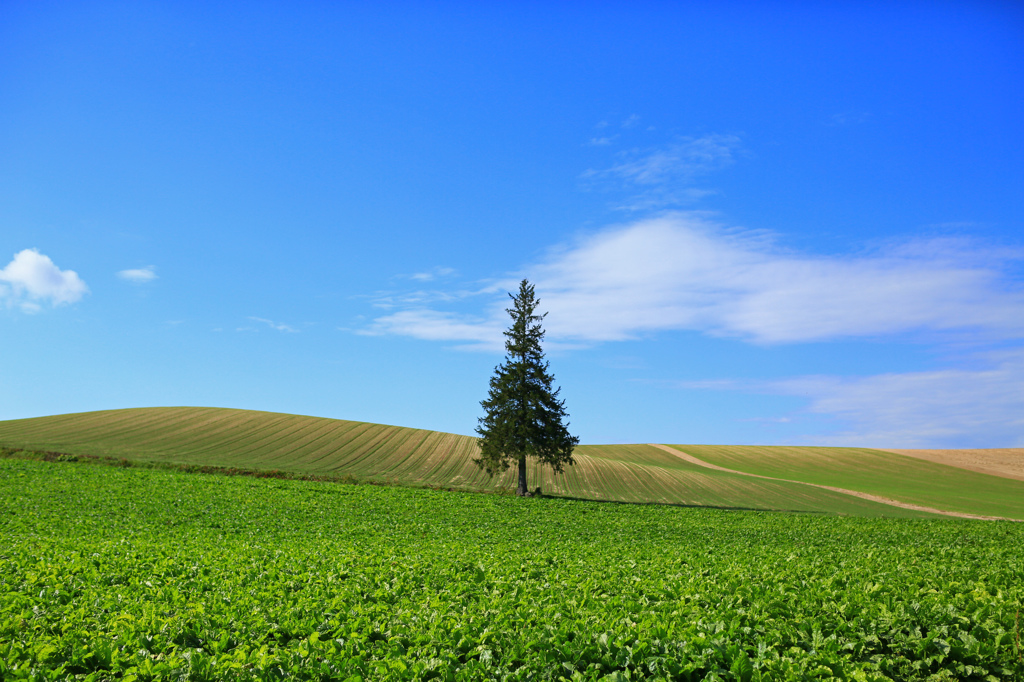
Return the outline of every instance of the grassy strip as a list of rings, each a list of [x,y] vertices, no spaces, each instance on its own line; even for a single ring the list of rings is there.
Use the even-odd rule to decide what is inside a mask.
[[[149,461],[93,455],[82,455],[50,451],[37,451],[0,446],[0,458],[60,463],[69,462],[126,468],[152,469],[194,474],[209,474],[227,476],[241,476],[257,478],[337,483],[346,484],[398,485],[398,483],[378,480],[361,480],[351,475],[333,476],[318,474],[309,474],[275,469],[271,470],[207,465],[183,464],[155,461]]]
[[[75,463],[124,468],[167,471],[190,474],[205,474],[234,477],[244,477],[353,485],[394,486],[452,492],[466,492],[482,494],[514,496],[514,488],[475,488],[446,486],[423,483],[419,485],[404,483],[396,479],[368,478],[360,479],[350,474],[338,475],[314,474],[275,469],[260,469],[225,466],[203,465],[141,460],[84,454],[82,455],[51,451],[38,451],[0,446],[0,459],[15,459],[53,463]],[[543,497],[542,488],[538,486],[532,492],[533,497]],[[590,500],[600,502],[618,502],[614,500]]]

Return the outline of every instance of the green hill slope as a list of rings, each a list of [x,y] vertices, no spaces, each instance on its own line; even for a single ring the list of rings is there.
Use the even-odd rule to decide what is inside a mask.
[[[839,487],[948,511],[1024,519],[1024,481],[983,474],[885,451],[857,448],[821,447],[685,445],[673,445],[678,449],[711,464],[748,473],[820,485]]]
[[[173,407],[114,410],[0,422],[0,446],[176,464],[280,470],[303,474],[354,477],[358,480],[488,491],[514,488],[513,471],[491,479],[472,463],[478,449],[472,437],[401,427],[303,416],[218,408]],[[867,516],[923,516],[927,515],[793,482],[766,480],[699,467],[648,445],[579,446],[575,454],[578,463],[560,476],[531,465],[530,486],[541,486],[546,494],[591,499],[722,507],[823,512]]]
[[[586,445],[578,447],[574,454],[577,464],[560,480],[553,480],[549,472],[545,472],[553,493],[586,498],[740,508],[811,511],[863,516],[919,517],[928,515],[794,482],[765,480],[732,473],[717,471],[692,464],[649,445]]]

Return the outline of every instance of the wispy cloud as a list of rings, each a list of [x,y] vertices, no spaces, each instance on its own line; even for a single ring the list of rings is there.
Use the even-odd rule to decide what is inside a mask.
[[[128,269],[117,272],[117,276],[120,278],[136,284],[141,284],[149,282],[157,278],[154,266],[150,265],[142,268],[134,269]]]
[[[621,123],[621,127],[625,129],[629,129],[634,127],[638,124],[640,120],[640,116],[636,114],[633,114],[628,117]]]
[[[781,394],[805,397],[810,400],[807,411],[836,417],[847,424],[845,428],[826,437],[829,444],[894,448],[960,447],[971,448],[1002,447],[1024,447],[1024,348],[992,354],[989,365],[979,369],[948,369],[924,372],[894,373],[863,377],[810,376],[775,382],[770,388]]]
[[[586,186],[608,190],[629,192],[630,196],[615,208],[631,210],[644,210],[689,204],[715,191],[710,189],[693,187],[693,183],[700,177],[731,165],[740,148],[740,140],[737,136],[712,134],[699,137],[682,137],[665,146],[630,150],[619,153],[617,162],[605,169],[589,169],[580,176]],[[591,144],[599,144],[603,140],[612,141],[614,137],[592,138]],[[628,127],[632,126],[633,119],[627,119]]]
[[[497,291],[492,284],[471,289],[444,289],[438,288],[399,292],[400,291],[381,291],[369,297],[373,307],[388,310],[403,308],[414,308],[442,304],[450,304],[476,297],[492,295]]]
[[[423,282],[432,281],[437,279],[449,277],[455,273],[455,269],[448,267],[435,267],[430,270],[416,273],[408,276],[412,280]]]
[[[691,330],[763,344],[793,343],[863,337],[882,337],[906,333],[960,335],[989,341],[1024,337],[1024,290],[1003,275],[1004,265],[1020,254],[979,249],[962,240],[936,240],[902,243],[869,254],[830,256],[797,253],[783,249],[766,233],[723,228],[703,213],[676,213],[605,230],[552,250],[546,259],[521,271],[535,284],[544,310],[550,311],[547,327],[550,339],[566,343],[621,341],[664,330]],[[504,292],[515,289],[517,277],[486,287],[491,304],[471,316],[438,311],[428,303],[395,306],[405,310],[374,321],[373,333],[392,333],[437,340],[485,339],[504,326]]]
[[[969,357],[967,366],[939,370],[852,377],[818,375],[797,377],[773,381],[708,381],[679,383],[680,388],[711,390],[729,390],[800,397],[809,400],[802,412],[835,418],[839,426],[836,431],[806,439],[808,443],[828,445],[891,448],[967,448],[1024,447],[1024,347]],[[780,416],[779,421],[792,419]]]
[[[268,319],[256,317],[250,317],[247,319],[265,324],[271,328],[279,331],[291,333],[298,333],[298,330],[286,324],[278,323]],[[237,331],[255,331],[250,327],[238,328]]]
[[[707,135],[699,138],[685,137],[663,147],[650,149],[635,149],[622,154],[618,163],[606,169],[588,171],[583,175],[590,178],[617,178],[636,185],[648,186],[670,182],[689,182],[699,175],[726,167],[732,163],[740,144],[739,137],[732,135]]]
[[[0,271],[0,300],[11,306],[16,305],[26,312],[39,312],[43,303],[48,302],[53,306],[78,302],[88,291],[88,287],[75,271],[59,269],[48,256],[42,254],[36,249],[26,249],[14,255],[13,260]]]
[[[426,309],[413,309],[401,311],[375,319],[369,327],[357,332],[363,335],[401,335],[431,341],[458,342],[456,348],[463,350],[500,351],[504,346],[503,331],[507,324],[497,316],[479,317],[457,315],[453,313]]]

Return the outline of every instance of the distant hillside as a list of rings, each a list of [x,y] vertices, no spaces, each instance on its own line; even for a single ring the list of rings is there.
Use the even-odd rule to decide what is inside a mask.
[[[221,408],[172,407],[126,409],[53,416],[0,422],[0,445],[14,448],[120,458],[138,461],[285,471],[303,474],[354,477],[358,480],[481,491],[508,490],[514,488],[513,471],[490,480],[472,461],[478,452],[474,437],[361,422]],[[866,516],[928,516],[923,512],[896,507],[791,480],[772,480],[707,468],[650,445],[580,445],[575,454],[578,463],[561,476],[531,465],[530,487],[541,486],[545,494],[590,499],[721,507],[822,512]],[[974,506],[974,500],[947,506],[938,498],[929,507],[1024,518],[1024,509],[1004,504],[1000,515]],[[939,466],[891,453],[860,451],[888,457],[895,462]],[[1009,482],[1018,486],[1018,499],[1024,500],[1024,482]],[[687,446],[676,446],[702,458],[705,454]],[[781,478],[804,479],[789,470]],[[808,452],[822,449],[798,448]],[[935,473],[920,470],[922,476]]]
[[[986,474],[886,451],[856,448],[760,446],[676,445],[675,447],[710,464],[747,473],[819,485],[839,487],[908,503],[963,513],[1024,519],[1024,481]]]

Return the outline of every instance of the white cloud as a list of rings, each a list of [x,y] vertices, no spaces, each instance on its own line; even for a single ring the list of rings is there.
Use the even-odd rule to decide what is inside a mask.
[[[435,341],[462,342],[456,348],[467,350],[500,351],[504,346],[503,331],[507,324],[493,316],[489,318],[460,317],[455,314],[426,309],[415,309],[402,311],[375,319],[370,327],[359,331],[362,335],[381,335],[390,334],[408,336],[424,340]]]
[[[268,325],[271,328],[280,331],[291,333],[298,333],[298,330],[286,324],[278,323],[268,319],[256,317],[249,317],[250,320]],[[255,331],[252,327],[241,327],[235,331]]]
[[[147,283],[157,278],[154,266],[151,265],[143,268],[122,270],[117,273],[118,277],[137,284]]]
[[[903,373],[892,373],[863,377],[809,376],[763,382],[726,381],[684,382],[679,387],[695,389],[733,390],[803,397],[810,401],[804,412],[834,417],[844,424],[839,431],[812,438],[808,441],[827,445],[890,448],[967,448],[1024,447],[1024,347],[985,354],[972,367]]]
[[[829,444],[895,448],[959,447],[974,448],[999,447],[1024,447],[1024,348],[998,355],[990,366],[980,369],[953,369],[908,373],[896,373],[854,378],[822,377],[801,377],[774,383],[773,387],[779,393],[810,398],[809,412],[835,416],[850,425],[846,430],[827,436]]]
[[[15,255],[12,261],[0,271],[0,300],[6,301],[7,305],[17,305],[27,312],[38,312],[41,308],[41,302],[48,302],[52,305],[68,304],[76,302],[88,291],[88,287],[75,271],[69,270],[60,270],[48,256],[42,254],[36,249],[25,249]]]
[[[1018,339],[1024,336],[1024,290],[1004,277],[1000,269],[1014,254],[970,249],[963,241],[930,241],[893,246],[871,254],[852,256],[823,256],[782,251],[765,233],[724,229],[699,213],[677,213],[609,229],[552,251],[547,259],[523,271],[536,286],[542,309],[550,312],[546,327],[552,341],[587,343],[633,339],[646,333],[667,330],[692,330],[764,344],[805,342],[914,333],[959,334],[985,340]],[[374,321],[372,333],[393,333],[434,340],[475,340],[479,342],[505,326],[504,292],[514,290],[518,279],[511,278],[487,289],[498,294],[482,315],[464,317],[419,305]]]
[[[553,336],[592,341],[623,340],[648,331],[688,329],[762,343],[784,343],[886,335],[922,330],[941,331],[969,330],[1000,338],[1018,338],[1024,334],[1024,291],[1003,282],[996,261],[980,264],[962,243],[937,244],[930,242],[865,256],[819,256],[781,251],[762,233],[727,231],[696,214],[676,214],[605,231],[553,255],[547,262],[527,269],[551,314],[548,328]]]

